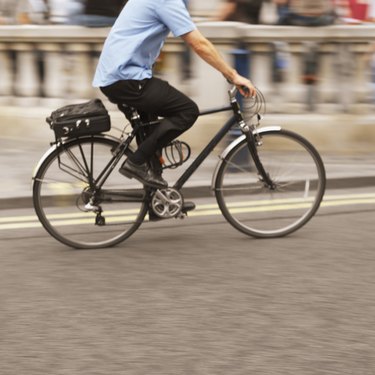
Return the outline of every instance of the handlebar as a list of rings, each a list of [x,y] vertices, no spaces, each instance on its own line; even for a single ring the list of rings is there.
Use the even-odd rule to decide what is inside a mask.
[[[231,89],[228,91],[231,102],[235,97],[239,90],[238,89],[234,84]],[[246,92],[249,92],[249,89],[245,86],[240,87]]]
[[[231,100],[234,99],[238,91],[237,87],[234,84],[231,89],[228,91],[229,95],[229,96]]]
[[[256,91],[256,95],[253,97],[244,98],[240,109],[240,104],[237,99],[237,94],[239,90],[236,85],[232,83],[232,87],[228,91],[231,106],[239,124],[242,119],[243,113],[244,113],[247,119],[251,118],[256,115],[257,120],[258,118],[258,123],[261,118],[266,112],[266,102],[264,97],[262,93],[258,88]],[[244,90],[248,90],[247,87],[242,86],[241,89]]]

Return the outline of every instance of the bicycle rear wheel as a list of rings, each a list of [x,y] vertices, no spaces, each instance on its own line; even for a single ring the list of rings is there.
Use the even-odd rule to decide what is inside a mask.
[[[76,248],[100,248],[113,246],[129,237],[141,224],[147,211],[147,205],[145,201],[146,193],[144,187],[135,180],[130,180],[119,174],[117,170],[113,170],[100,190],[96,188],[97,179],[113,158],[112,152],[119,144],[116,140],[102,136],[94,136],[71,140],[60,145],[45,158],[34,176],[33,199],[35,210],[40,221],[46,230],[57,240],[69,246]]]
[[[215,182],[215,192],[218,204],[224,216],[230,224],[243,233],[256,237],[269,238],[284,236],[293,232],[305,225],[314,215],[318,209],[324,194],[326,181],[324,165],[316,149],[302,137],[292,132],[281,130],[268,130],[261,131],[261,145],[256,147],[259,157],[266,171],[276,186],[272,189],[267,187],[261,179],[250,155],[246,139],[244,139],[228,152],[219,167]]]

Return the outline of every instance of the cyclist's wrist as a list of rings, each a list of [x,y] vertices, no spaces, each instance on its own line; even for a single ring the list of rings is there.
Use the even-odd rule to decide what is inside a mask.
[[[231,69],[230,71],[223,73],[223,75],[229,83],[234,83],[235,80],[238,75],[238,73],[235,69]]]

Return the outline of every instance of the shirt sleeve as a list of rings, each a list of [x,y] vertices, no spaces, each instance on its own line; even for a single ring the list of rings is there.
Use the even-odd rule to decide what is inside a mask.
[[[183,35],[196,29],[196,27],[187,9],[183,0],[164,0],[156,9],[156,13],[160,20],[172,33],[176,37]]]

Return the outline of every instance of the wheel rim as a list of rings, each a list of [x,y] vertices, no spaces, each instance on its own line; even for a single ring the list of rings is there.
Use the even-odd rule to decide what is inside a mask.
[[[139,193],[138,196],[144,196],[143,186],[136,181],[129,180],[114,170],[105,183],[102,192],[93,195],[93,189],[89,182],[91,174],[96,179],[112,157],[111,151],[117,142],[102,138],[90,138],[90,139],[70,142],[65,150],[61,152],[61,147],[48,158],[40,169],[36,177],[34,187],[34,203],[39,219],[50,234],[58,240],[72,247],[87,248],[107,247],[122,241],[133,233],[141,223],[146,213],[146,204],[140,199],[131,202],[125,201],[127,194]],[[98,209],[87,212],[87,205],[90,201]],[[110,193],[116,191],[118,195]]]
[[[275,237],[289,234],[304,225],[314,214],[318,208],[324,192],[325,178],[324,169],[319,156],[314,149],[301,138],[286,132],[271,132],[263,135],[262,140],[263,144],[258,149],[259,156],[265,168],[276,186],[274,190],[269,189],[259,178],[250,156],[246,142],[241,143],[235,150],[229,154],[222,166],[219,183],[216,193],[220,207],[224,215],[231,224],[244,233],[260,237]]]

